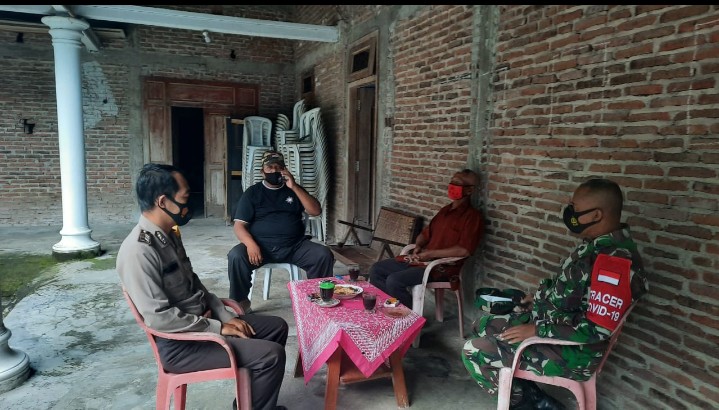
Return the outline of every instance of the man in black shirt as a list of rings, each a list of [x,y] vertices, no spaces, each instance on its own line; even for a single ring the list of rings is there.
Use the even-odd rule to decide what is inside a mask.
[[[230,297],[240,303],[247,312],[250,306],[248,295],[251,288],[251,279],[252,271],[267,263],[281,262],[294,264],[306,271],[308,278],[329,277],[333,275],[334,256],[328,247],[311,241],[311,237],[305,235],[303,212],[311,216],[319,215],[322,211],[320,203],[295,181],[292,175],[285,167],[283,155],[275,151],[268,151],[263,155],[262,168],[264,180],[253,185],[243,193],[237,205],[234,216],[234,231],[240,243],[231,249],[228,255],[228,273],[230,284]]]

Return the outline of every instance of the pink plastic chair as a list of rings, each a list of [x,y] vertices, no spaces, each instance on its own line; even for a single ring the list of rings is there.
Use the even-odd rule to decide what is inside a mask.
[[[225,379],[234,379],[238,409],[251,410],[251,399],[250,376],[249,370],[245,368],[238,368],[233,350],[223,336],[214,333],[204,332],[166,333],[151,329],[144,323],[144,319],[137,309],[127,292],[123,289],[123,294],[128,303],[135,319],[145,333],[151,345],[158,369],[158,378],[156,396],[156,410],[165,410],[169,408],[170,401],[174,393],[175,398],[174,403],[175,410],[185,410],[187,384],[201,382]],[[158,352],[155,337],[161,337],[166,339],[200,341],[210,341],[220,344],[228,353],[230,360],[230,367],[177,374],[168,372],[163,369]],[[242,308],[235,301],[228,299],[222,299],[223,303],[239,314],[243,313]]]
[[[548,338],[531,337],[523,341],[516,351],[512,367],[501,368],[499,374],[498,401],[497,410],[507,410],[509,407],[513,377],[561,387],[568,389],[574,394],[580,410],[595,410],[597,405],[596,388],[596,380],[617,340],[626,319],[636,303],[635,301],[627,310],[609,340],[607,349],[597,369],[590,379],[586,381],[578,381],[561,377],[543,376],[537,375],[531,371],[519,369],[519,360],[524,349],[535,344],[574,345],[580,345],[584,343]]]
[[[451,285],[449,281],[443,282],[432,282],[428,281],[431,270],[438,265],[451,263],[463,259],[462,257],[449,257],[435,260],[428,264],[425,269],[422,284],[412,286],[413,306],[412,310],[420,316],[422,316],[426,289],[434,289],[435,295],[435,317],[438,322],[443,322],[444,300],[444,289],[451,289]],[[458,289],[454,291],[458,302],[458,317],[459,323],[460,335],[464,340],[463,301],[463,295],[461,281]],[[417,245],[413,244],[408,244],[402,250],[400,255],[407,255]],[[417,348],[419,345],[420,335],[418,335],[413,342],[413,347]]]

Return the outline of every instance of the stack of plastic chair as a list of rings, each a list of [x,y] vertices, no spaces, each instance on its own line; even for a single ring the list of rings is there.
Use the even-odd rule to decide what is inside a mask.
[[[324,243],[327,222],[326,217],[327,194],[329,187],[329,168],[325,128],[320,113],[320,108],[315,108],[302,114],[299,123],[299,141],[296,145],[299,153],[301,178],[301,185],[321,203],[322,215],[309,218],[309,223],[313,236]]]
[[[301,115],[306,112],[306,108],[304,100],[300,100],[294,105],[292,123],[290,127],[290,120],[283,114],[279,114],[276,123],[276,129],[275,134],[278,150],[281,150],[281,147],[288,144],[293,144],[299,142],[299,124]]]
[[[328,187],[329,171],[325,130],[321,119],[319,107],[305,112],[304,100],[300,100],[294,105],[292,124],[292,129],[284,129],[290,120],[282,114],[278,115],[276,130],[276,138],[277,148],[285,158],[285,164],[298,182],[312,195],[320,201],[323,211],[321,216],[307,218],[307,224],[309,233],[320,241],[324,242],[326,229],[326,204]]]
[[[262,171],[262,157],[265,152],[272,149],[271,140],[271,135],[272,123],[270,119],[264,117],[254,116],[249,116],[244,119],[243,137],[243,172],[242,176],[243,190],[247,190],[252,185],[263,179]]]

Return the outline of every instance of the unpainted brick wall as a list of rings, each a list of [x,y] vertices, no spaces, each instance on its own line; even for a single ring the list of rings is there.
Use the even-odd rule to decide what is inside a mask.
[[[393,68],[395,79],[395,120],[391,158],[390,201],[388,205],[400,208],[424,217],[428,221],[442,207],[448,204],[446,193],[448,183],[453,173],[466,167],[470,134],[470,118],[472,81],[470,77],[473,6],[429,6],[413,18],[398,22],[390,40],[393,47]]]
[[[560,213],[578,184],[592,176],[610,177],[622,186],[626,199],[624,216],[641,248],[652,289],[635,310],[599,383],[602,408],[715,408],[719,406],[719,320],[719,206],[719,83],[719,10],[714,6],[501,6],[494,80],[494,124],[487,163],[489,182],[487,214],[491,223],[486,239],[484,266],[487,285],[534,288],[539,279],[551,275],[576,242],[562,225]]]

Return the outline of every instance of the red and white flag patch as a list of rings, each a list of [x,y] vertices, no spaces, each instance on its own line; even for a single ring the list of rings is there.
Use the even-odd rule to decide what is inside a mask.
[[[597,281],[604,282],[614,285],[618,285],[622,274],[603,269],[600,269],[597,276]]]
[[[587,319],[613,332],[632,301],[630,284],[632,260],[600,253],[596,258],[591,275],[588,309],[586,315]]]

